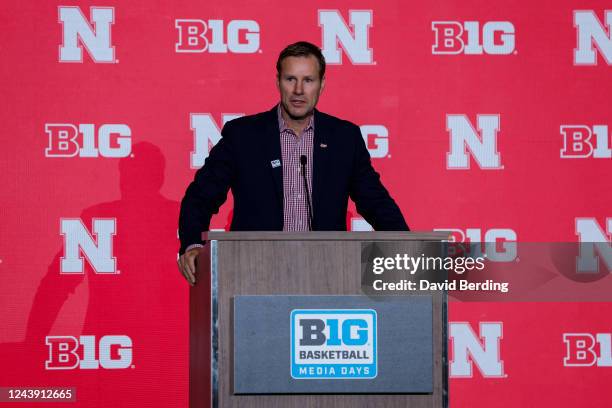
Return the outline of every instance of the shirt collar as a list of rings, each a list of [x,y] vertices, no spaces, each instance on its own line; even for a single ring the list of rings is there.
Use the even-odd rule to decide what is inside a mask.
[[[288,127],[283,117],[282,116],[282,110],[280,102],[277,106],[277,114],[280,133],[287,131],[294,133],[292,129]],[[314,131],[314,112],[310,117],[307,125],[304,129],[303,132],[308,130],[312,128]]]

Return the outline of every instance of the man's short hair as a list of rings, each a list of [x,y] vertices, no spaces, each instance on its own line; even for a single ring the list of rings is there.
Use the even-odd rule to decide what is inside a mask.
[[[289,45],[282,50],[279,55],[276,66],[277,72],[277,77],[280,77],[281,69],[281,64],[284,59],[288,57],[307,57],[312,55],[318,60],[320,79],[324,79],[326,64],[325,59],[319,47],[311,43],[305,41],[302,41]]]

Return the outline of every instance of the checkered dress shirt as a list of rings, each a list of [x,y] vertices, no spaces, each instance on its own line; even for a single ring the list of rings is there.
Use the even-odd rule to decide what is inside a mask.
[[[314,122],[312,114],[308,123],[299,136],[285,123],[281,113],[280,103],[277,110],[280,134],[283,177],[284,207],[284,231],[308,231],[308,205],[305,191],[300,158],[303,154],[307,157],[306,176],[310,198],[312,195],[312,177]]]
[[[281,146],[281,160],[283,172],[284,210],[284,231],[309,231],[307,198],[304,194],[304,183],[302,178],[300,157],[304,154],[307,158],[306,175],[310,197],[312,197],[312,159],[314,131],[314,124],[313,115],[299,137],[295,133],[292,129],[288,127],[282,117],[280,103],[277,109]],[[187,247],[186,251],[203,246],[200,244],[194,244]]]

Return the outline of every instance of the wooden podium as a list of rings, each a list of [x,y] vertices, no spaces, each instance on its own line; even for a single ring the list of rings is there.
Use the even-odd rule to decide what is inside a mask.
[[[446,407],[448,403],[447,356],[447,308],[445,292],[432,292],[433,316],[433,392],[416,394],[293,394],[233,395],[233,322],[232,299],[240,295],[362,295],[361,254],[363,242],[383,242],[399,252],[419,256],[425,243],[448,239],[448,233],[380,232],[319,232],[297,233],[273,232],[211,232],[203,234],[207,244],[202,250],[198,259],[196,282],[190,293],[190,347],[189,396],[191,408],[244,407],[278,408],[305,407],[319,408],[328,407],[383,407],[387,408]]]

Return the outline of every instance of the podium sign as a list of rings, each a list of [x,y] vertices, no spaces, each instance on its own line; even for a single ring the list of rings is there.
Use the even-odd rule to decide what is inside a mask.
[[[377,340],[377,315],[375,310],[371,309],[293,309],[291,313],[291,353],[291,378],[298,379],[370,379],[377,377],[377,357],[378,353]]]
[[[389,297],[343,296],[236,296],[233,303],[234,335],[233,394],[248,394],[369,393],[431,393],[433,389],[433,375],[432,298],[428,296]]]

